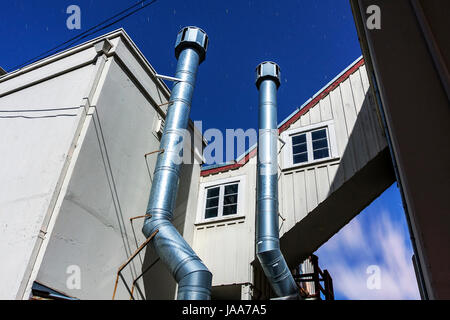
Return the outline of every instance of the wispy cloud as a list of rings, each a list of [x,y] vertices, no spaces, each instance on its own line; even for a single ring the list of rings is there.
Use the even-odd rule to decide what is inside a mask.
[[[408,232],[402,216],[384,209],[378,210],[369,207],[347,225],[316,252],[319,258],[319,263],[323,269],[328,269],[332,277],[336,296],[342,299],[419,299],[420,297],[411,260],[413,252],[410,245]],[[378,266],[380,273],[380,289],[369,289],[367,282],[372,273],[367,273],[367,268],[372,265]]]

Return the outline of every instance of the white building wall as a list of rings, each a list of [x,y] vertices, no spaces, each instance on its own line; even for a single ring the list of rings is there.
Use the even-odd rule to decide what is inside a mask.
[[[0,297],[6,299],[28,299],[33,281],[37,281],[51,288],[81,299],[111,299],[117,270],[145,239],[141,232],[143,219],[135,220],[132,227],[129,218],[145,214],[157,153],[144,158],[144,154],[159,149],[159,139],[154,130],[157,120],[165,115],[167,105],[158,107],[168,101],[170,92],[163,82],[154,77],[155,72],[122,29],[41,62],[42,67],[22,76],[24,81],[11,80],[17,88],[22,82],[42,80],[34,85],[0,96],[0,111],[14,110],[0,113],[2,139],[12,142],[1,143],[0,178],[9,185],[2,185],[0,200],[1,237],[0,251],[6,262],[2,264]],[[185,229],[192,242],[192,229],[185,226],[185,221],[192,219],[188,214],[196,206],[202,138],[190,122],[189,130],[200,142],[191,146],[192,156],[196,156],[197,164],[183,165],[174,222],[182,234]],[[160,261],[139,283],[141,289],[152,298],[174,298],[176,289],[171,276]],[[128,287],[150,262],[152,251],[150,245],[123,271]],[[6,118],[17,113],[19,109],[44,109],[69,106],[79,106],[73,110],[61,112],[52,111],[25,113],[19,115],[53,115],[48,118]],[[67,281],[73,278],[74,274],[68,274],[72,265],[80,270],[81,287],[68,286]],[[130,299],[125,287],[120,281],[115,299]],[[10,92],[14,86],[1,78],[0,88]],[[94,44],[103,39],[109,39],[97,47],[98,55]],[[55,77],[54,72],[61,73],[58,77],[49,79],[45,77]],[[152,281],[152,277],[163,281]]]
[[[145,239],[141,233],[142,220],[135,220],[133,231],[129,218],[145,214],[156,155],[151,155],[145,159],[143,154],[159,149],[159,140],[154,131],[155,121],[164,116],[167,106],[169,91],[162,81],[154,77],[155,72],[125,33],[121,30],[105,36],[101,46],[94,46],[98,39],[0,78],[0,153],[0,178],[8,183],[0,185],[0,251],[3,257],[0,293],[2,299],[28,298],[33,280],[52,288],[82,299],[111,299],[117,269]],[[329,127],[333,156],[324,161],[294,166],[289,165],[289,144],[280,147],[279,165],[280,236],[289,237],[286,259],[296,259],[296,230],[319,208],[359,172],[386,150],[386,143],[377,116],[374,98],[370,94],[366,70],[363,64],[322,98],[280,135],[287,142],[291,133],[322,126]],[[217,296],[238,295],[242,286],[241,297],[268,297],[270,290],[255,262],[256,158],[252,157],[249,162],[237,169],[201,177],[199,164],[183,165],[174,220],[174,224],[213,273],[213,287],[222,289]],[[204,221],[205,186],[240,180],[239,213],[226,219]],[[139,283],[147,298],[173,299],[177,285],[163,264],[158,261]],[[150,246],[123,272],[128,284],[157,258]],[[79,266],[81,288],[68,288],[68,266]],[[196,143],[190,148],[198,161],[201,157],[201,135],[195,133]],[[120,282],[116,298],[130,298],[124,287]],[[315,221],[308,237],[312,240],[321,226]],[[326,230],[322,240],[329,237],[330,230]]]
[[[199,199],[197,210],[197,222],[195,226],[193,247],[196,252],[213,274],[213,286],[240,284],[251,282],[252,276],[252,269],[249,263],[255,259],[254,250],[255,201],[256,193],[256,164],[254,161],[236,170],[230,171],[210,176],[202,177],[200,182]],[[242,211],[238,214],[239,217],[211,222],[201,221],[204,205],[204,186],[212,182],[233,181],[245,177],[245,186],[239,185],[243,192],[239,193],[238,200],[243,204]]]
[[[27,69],[3,76],[0,80],[0,175],[2,183],[0,185],[0,250],[2,257],[0,277],[0,299],[13,299],[21,297],[36,255],[46,231],[48,223],[53,211],[58,193],[73,152],[77,134],[80,132],[85,113],[83,97],[87,96],[97,69],[95,65],[90,64],[82,66],[84,60],[92,60],[96,55],[94,48],[87,50],[35,70]],[[57,74],[65,67],[81,66],[67,73]]]
[[[298,250],[304,250],[304,244],[297,242],[296,238],[314,243],[328,238],[348,222],[336,221],[329,214],[339,215],[339,213],[323,213],[323,217],[306,221],[306,217],[313,212],[317,211],[320,205],[378,156],[387,151],[387,144],[379,121],[374,98],[369,90],[369,83],[364,63],[357,68],[344,80],[323,96],[284,131],[280,136],[284,142],[288,142],[293,132],[299,133],[314,128],[328,127],[332,157],[317,162],[294,165],[289,161],[291,145],[279,143],[279,158],[280,172],[279,187],[280,237],[283,241],[283,235],[290,231],[289,250],[284,254],[290,263],[298,257],[290,253]],[[213,286],[221,286],[249,282],[253,283],[252,292],[254,298],[269,298],[271,289],[256,262],[254,272],[251,264],[255,258],[255,247],[256,157],[252,157],[245,165],[233,170],[207,175],[201,178],[201,186],[215,181],[219,183],[223,178],[245,176],[247,180],[245,197],[240,198],[246,208],[246,218],[239,224],[230,225],[225,221],[216,221],[197,225],[195,229],[194,247],[213,273]],[[314,228],[306,235],[299,237],[293,227],[313,221]],[[367,200],[380,190],[378,182],[376,191],[372,191],[368,180],[368,185],[360,186],[367,189]],[[200,215],[203,209],[202,187],[200,187],[199,208]],[[381,182],[382,188],[390,185],[392,177],[388,174],[389,177]],[[331,199],[339,212],[340,202]],[[322,227],[334,224],[332,231]],[[351,216],[360,212],[344,213]],[[320,229],[324,234],[320,236]]]
[[[156,155],[144,158],[145,153],[158,149],[159,141],[153,134],[153,124],[157,118],[155,109],[118,65],[114,58],[109,58],[105,68],[104,79],[94,106],[90,108],[87,132],[80,144],[81,149],[65,195],[57,221],[36,280],[53,288],[57,288],[71,295],[84,299],[94,298],[107,299],[111,298],[117,269],[136,249],[136,243],[141,244],[145,239],[140,230],[142,219],[134,222],[136,229],[134,235],[129,218],[145,214],[151,182]],[[70,290],[66,287],[67,268],[72,265],[80,266],[81,275],[81,290],[76,289]],[[124,276],[130,280],[140,273],[140,260],[136,259],[124,272]],[[119,287],[118,298],[127,295],[122,283]]]
[[[285,220],[280,220],[280,237],[311,212],[333,192],[340,187],[380,152],[385,149],[387,145],[382,128],[378,121],[374,97],[369,92],[369,84],[365,67],[363,65],[323,98],[288,129],[282,133],[281,137],[284,141],[288,141],[290,132],[307,129],[316,124],[332,124],[329,128],[330,136],[335,137],[337,153],[332,159],[320,162],[312,165],[306,164],[286,168],[286,158],[287,148],[280,153],[279,162],[282,168],[279,189],[280,200],[279,209],[282,216]]]

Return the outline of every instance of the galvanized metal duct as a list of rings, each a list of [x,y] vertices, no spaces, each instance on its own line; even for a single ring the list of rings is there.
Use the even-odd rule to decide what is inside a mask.
[[[208,37],[204,31],[196,27],[186,27],[179,32],[176,40],[175,53],[178,60],[177,69],[175,77],[182,80],[174,83],[166,118],[164,131],[161,138],[160,149],[164,150],[158,157],[155,169],[147,210],[151,217],[146,219],[142,230],[145,236],[149,237],[154,231],[159,230],[152,242],[154,248],[161,259],[168,267],[178,284],[177,300],[210,300],[212,274],[171,223],[176,201],[180,172],[180,142],[183,138],[183,131],[187,128],[192,98],[198,66],[205,58],[208,42]]]
[[[280,84],[280,69],[278,65],[272,62],[263,62],[256,68],[256,85],[259,90],[259,130],[257,172],[257,202],[256,225],[256,253],[266,276],[275,292],[279,297],[298,296],[299,290],[280,250],[278,212],[278,185],[277,144],[278,140],[277,117],[277,90]]]

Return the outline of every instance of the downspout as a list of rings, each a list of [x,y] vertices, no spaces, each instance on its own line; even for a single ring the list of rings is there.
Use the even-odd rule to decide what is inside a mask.
[[[174,83],[165,120],[165,127],[161,138],[160,149],[164,151],[159,154],[156,165],[147,210],[151,217],[145,220],[142,231],[147,238],[155,231],[160,230],[153,239],[152,244],[157,254],[167,266],[178,284],[177,300],[210,300],[212,274],[176,229],[171,222],[175,207],[181,166],[179,142],[183,143],[183,135],[188,125],[190,109],[198,66],[205,58],[208,42],[208,37],[204,31],[196,27],[185,27],[178,34],[175,47],[175,54],[178,60],[177,68],[175,77],[182,80]]]
[[[257,167],[257,202],[256,225],[256,253],[264,272],[274,291],[278,297],[293,298],[299,298],[299,289],[280,250],[278,212],[278,181],[277,146],[278,140],[277,117],[277,91],[280,84],[280,69],[278,65],[272,62],[263,62],[256,69],[256,85],[259,91],[259,133]]]

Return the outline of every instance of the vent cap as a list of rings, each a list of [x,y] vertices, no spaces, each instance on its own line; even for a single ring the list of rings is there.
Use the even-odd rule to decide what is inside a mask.
[[[275,62],[268,61],[264,62],[263,62],[257,66],[256,71],[256,85],[259,90],[260,83],[264,80],[269,79],[270,79],[274,81],[277,85],[277,89],[279,87],[281,82],[280,83],[281,76],[280,67]]]
[[[207,49],[209,40],[206,32],[199,28],[194,26],[190,26],[184,28],[180,30],[177,36],[175,47],[175,55],[178,60],[180,52],[184,49],[188,47],[195,49],[198,53],[200,57],[200,63],[204,61],[205,59]]]

